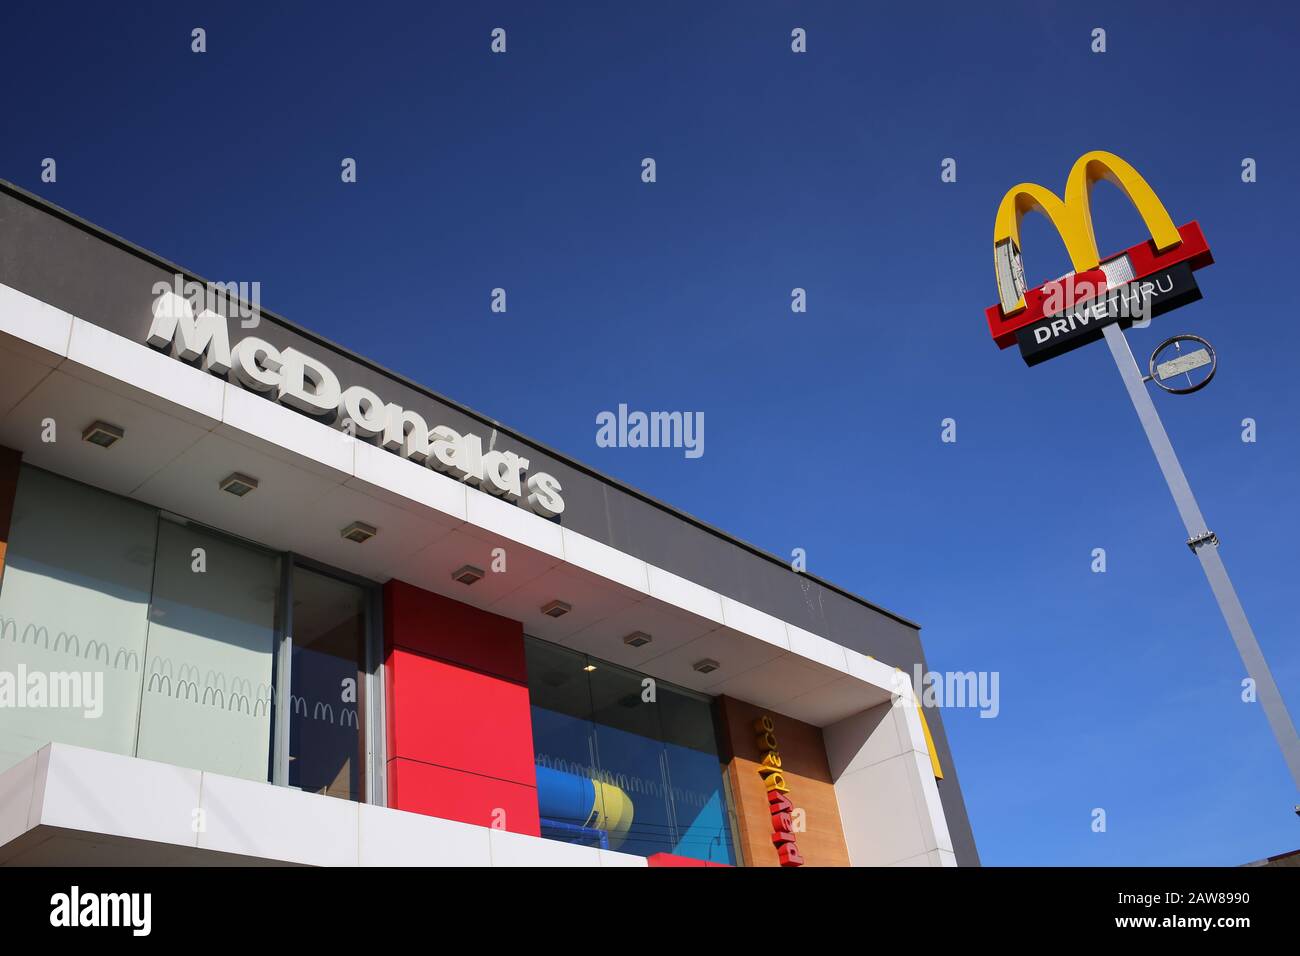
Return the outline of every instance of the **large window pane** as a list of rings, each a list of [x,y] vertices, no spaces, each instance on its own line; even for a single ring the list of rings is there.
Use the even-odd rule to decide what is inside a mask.
[[[723,782],[724,776],[718,751],[712,702],[660,685],[657,693],[674,825],[674,854],[726,864],[735,864],[731,823]]]
[[[267,780],[271,727],[272,675],[280,560],[277,556],[199,527],[163,520],[159,527],[157,560],[146,655],[147,667],[141,710],[137,756],[253,780]]]
[[[725,863],[734,863],[733,840],[710,700],[655,682],[647,683],[645,676],[530,637],[526,649],[542,836],[648,856],[662,852]]]
[[[542,835],[562,841],[609,848],[621,843],[621,833],[616,832],[611,843],[602,788],[596,785],[595,728],[591,718],[591,697],[584,655],[532,639],[526,641],[526,656]]]
[[[369,590],[298,566],[293,571],[292,660],[290,691],[290,742],[289,785],[308,791],[358,801],[364,801],[364,736],[367,612]]]
[[[622,815],[630,807],[632,820],[626,830],[626,837],[616,849],[645,856],[661,852],[673,853],[675,842],[668,799],[664,750],[660,737],[656,698],[659,689],[643,685],[643,676],[606,663],[593,661],[588,665],[596,730],[596,751],[600,772],[598,780],[604,784],[601,795],[607,817]]]
[[[287,784],[304,790],[359,801],[365,799],[367,642],[372,589],[297,565],[292,569],[293,611],[281,586],[287,558],[127,499],[27,466],[21,470],[0,595],[0,771],[54,740],[254,780],[268,780],[275,750],[277,653],[290,625],[287,726]],[[75,706],[54,706],[50,694],[75,695]],[[28,689],[39,682],[39,701]]]
[[[34,468],[21,468],[0,595],[0,678],[26,700],[33,684],[80,674],[84,707],[0,707],[0,771],[54,740],[122,754],[134,753],[158,512],[152,509]],[[99,687],[103,698],[95,703],[87,698]]]

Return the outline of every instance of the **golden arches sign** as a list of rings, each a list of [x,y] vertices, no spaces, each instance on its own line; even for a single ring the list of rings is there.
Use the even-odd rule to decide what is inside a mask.
[[[1113,153],[1098,150],[1085,153],[1075,162],[1069,174],[1063,200],[1046,188],[1033,183],[1021,183],[1008,190],[998,207],[994,232],[995,269],[1003,311],[1010,314],[1025,308],[1023,276],[1012,282],[1010,276],[1019,272],[1020,226],[1024,214],[1029,211],[1041,212],[1061,236],[1077,274],[1099,267],[1100,257],[1093,227],[1090,204],[1091,187],[1101,179],[1113,183],[1135,207],[1148,229],[1158,252],[1164,252],[1179,245],[1182,240],[1178,229],[1154,190],[1130,164]],[[1012,261],[1017,265],[1014,272],[1009,266]]]

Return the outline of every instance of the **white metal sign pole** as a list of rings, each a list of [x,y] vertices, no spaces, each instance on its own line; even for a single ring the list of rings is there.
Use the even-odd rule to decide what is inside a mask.
[[[1199,559],[1249,676],[1254,682],[1257,696],[1285,758],[1296,786],[1300,791],[1300,742],[1293,722],[1269,669],[1219,554],[1217,538],[1209,531],[1120,326],[1114,323],[1103,328],[1105,338],[1188,533],[1188,543]]]

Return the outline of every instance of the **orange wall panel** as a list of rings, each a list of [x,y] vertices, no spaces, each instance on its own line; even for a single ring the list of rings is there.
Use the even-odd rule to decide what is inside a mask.
[[[807,830],[797,833],[796,843],[807,866],[849,866],[849,858],[821,729],[746,702],[723,696],[719,701],[723,739],[721,743],[735,809],[742,860],[748,866],[780,866],[772,839],[772,823],[763,779],[758,772],[762,755],[753,724],[766,714],[773,720],[790,800],[803,812]]]

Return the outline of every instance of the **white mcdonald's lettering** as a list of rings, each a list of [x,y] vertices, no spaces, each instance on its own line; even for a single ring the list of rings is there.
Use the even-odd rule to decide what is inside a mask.
[[[343,388],[334,372],[322,362],[292,348],[280,349],[259,338],[247,337],[230,347],[226,318],[206,308],[196,316],[190,302],[174,292],[165,292],[155,300],[148,344],[186,362],[198,362],[201,369],[268,396],[279,403],[347,431],[414,462],[426,465],[491,494],[515,502],[525,499],[529,509],[546,518],[560,515],[565,508],[559,480],[544,472],[528,474],[530,460],[508,451],[484,451],[481,436],[440,425],[431,428],[419,413],[385,401],[372,390],[358,385]]]

